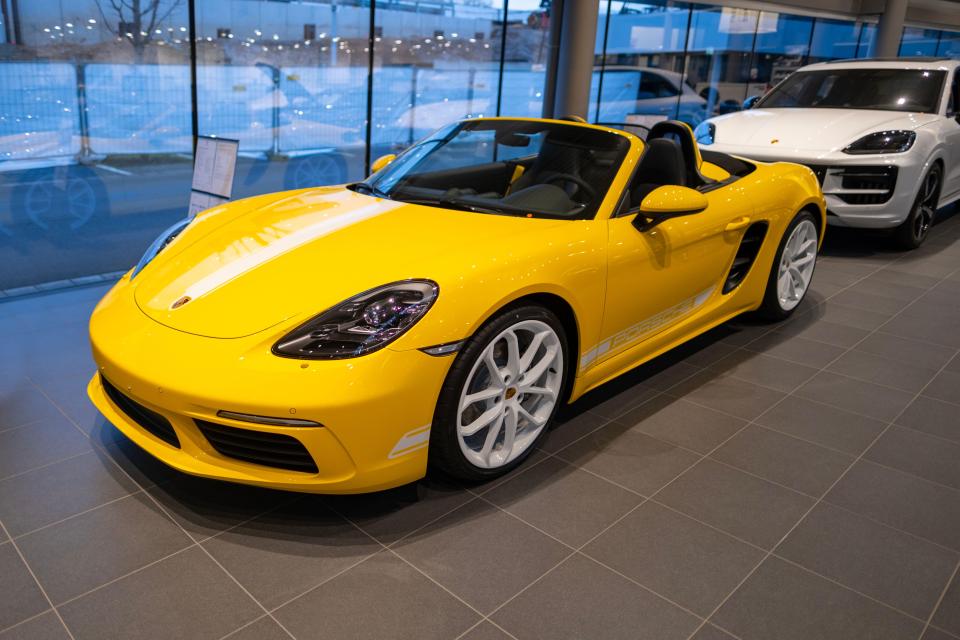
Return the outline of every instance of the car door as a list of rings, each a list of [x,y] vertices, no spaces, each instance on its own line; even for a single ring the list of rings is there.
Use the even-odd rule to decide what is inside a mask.
[[[944,182],[941,192],[941,200],[957,196],[960,192],[960,68],[956,68],[953,73],[952,81],[949,87],[949,93],[946,111],[946,120],[942,124],[942,132],[948,156],[945,163]]]
[[[753,213],[753,206],[728,186],[706,193],[709,207],[698,213],[670,219],[642,232],[633,225],[635,212],[608,220],[608,274],[606,300],[600,341],[593,359],[598,362],[636,346],[682,321],[701,308],[721,286]]]

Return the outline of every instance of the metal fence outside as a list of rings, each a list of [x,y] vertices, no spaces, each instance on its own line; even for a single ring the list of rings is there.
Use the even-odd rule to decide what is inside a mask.
[[[77,83],[77,67],[69,64],[33,62],[0,63],[0,166],[6,161],[77,155],[81,147]]]
[[[85,98],[87,108],[88,138],[89,149],[92,154],[134,154],[192,152],[192,129],[190,109],[190,71],[187,65],[150,65],[88,64],[77,66],[85,80],[84,94],[74,99]]]
[[[190,153],[192,148],[190,73],[189,65],[124,64],[0,63],[0,171],[7,161],[25,160],[36,161],[106,155]],[[199,134],[240,139],[241,151],[279,154],[364,145],[367,91],[367,69],[362,67],[294,67],[203,65],[197,67]],[[496,115],[500,71],[493,63],[482,68],[440,69],[403,66],[378,68],[374,81],[372,145],[402,147],[457,118]],[[543,71],[508,70],[504,74],[504,104],[512,115],[533,116],[540,114]]]

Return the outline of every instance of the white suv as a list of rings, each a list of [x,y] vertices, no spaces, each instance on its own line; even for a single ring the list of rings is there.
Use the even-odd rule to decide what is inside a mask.
[[[897,240],[907,248],[914,248],[924,241],[937,209],[960,199],[960,61],[936,58],[835,61],[807,66],[792,74],[744,111],[713,118],[697,126],[698,142],[707,148],[763,161],[790,161],[807,165],[816,173],[826,198],[829,223],[840,226],[896,229]]]

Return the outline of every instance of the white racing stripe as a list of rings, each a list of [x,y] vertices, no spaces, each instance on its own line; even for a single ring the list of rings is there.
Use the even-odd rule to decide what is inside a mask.
[[[232,261],[189,286],[184,294],[194,300],[268,261],[301,246],[363,221],[391,211],[396,207],[385,207],[382,202],[363,207],[351,212],[324,219],[316,223],[306,226],[256,249]]]
[[[593,362],[602,358],[604,354],[621,346],[651,335],[698,308],[709,298],[715,287],[711,287],[667,309],[647,318],[612,335],[584,352],[581,356],[579,369],[582,371],[589,367]]]
[[[404,434],[391,451],[388,456],[389,459],[394,459],[424,448],[428,446],[431,425],[427,425],[410,431]]]

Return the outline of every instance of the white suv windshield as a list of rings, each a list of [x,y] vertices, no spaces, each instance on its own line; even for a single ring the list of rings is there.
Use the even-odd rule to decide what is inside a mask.
[[[857,68],[853,69],[833,69],[797,72],[775,88],[757,103],[757,108],[822,108],[884,110],[910,112],[936,113],[946,72],[939,70]]]

